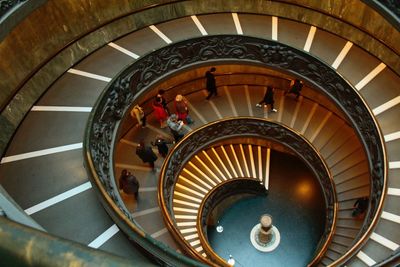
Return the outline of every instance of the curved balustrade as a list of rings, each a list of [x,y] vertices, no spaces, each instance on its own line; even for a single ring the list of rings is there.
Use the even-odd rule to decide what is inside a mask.
[[[174,204],[175,192],[183,186],[178,187],[181,183],[183,172],[191,162],[193,158],[197,158],[197,154],[209,147],[216,142],[223,142],[233,138],[246,137],[253,139],[269,140],[284,145],[297,154],[307,164],[319,181],[325,197],[325,203],[327,211],[325,231],[322,238],[322,246],[318,249],[317,260],[323,255],[329,243],[335,227],[336,219],[337,205],[336,194],[332,177],[326,165],[319,154],[308,141],[287,127],[275,122],[248,117],[241,117],[237,118],[225,119],[208,124],[190,133],[186,136],[175,146],[173,151],[169,155],[162,167],[159,182],[159,199],[162,212],[171,231],[182,240],[187,240],[181,231],[177,222],[176,208]],[[202,233],[202,229],[204,225],[202,210],[209,196],[214,190],[230,178],[216,177],[206,193],[198,192],[196,197],[201,202],[197,212],[197,231],[200,237],[200,244],[204,247],[195,248],[191,242],[185,241],[185,246],[191,253],[196,255],[198,259],[209,257],[219,265],[227,265],[222,259],[211,250],[207,248],[207,242]],[[247,172],[231,178],[230,179],[252,178],[263,183],[263,175],[259,176],[246,168]],[[243,160],[247,167],[246,158],[243,152],[243,147],[240,146],[243,156]],[[252,162],[259,162],[256,156]],[[201,254],[204,249],[205,254]],[[236,169],[240,170],[240,166]],[[205,180],[208,176],[204,176]]]
[[[12,9],[16,7],[22,3],[26,1],[27,0],[0,0],[0,18],[6,14]]]
[[[285,72],[291,73],[305,80],[332,99],[348,118],[356,130],[364,145],[368,158],[372,180],[370,206],[364,225],[355,245],[336,262],[342,262],[354,254],[374,227],[379,213],[382,207],[384,193],[386,189],[386,174],[385,153],[382,143],[382,138],[374,118],[356,90],[331,68],[327,66],[315,58],[294,48],[271,41],[245,36],[209,36],[185,41],[158,50],[140,59],[121,72],[118,76],[102,94],[91,114],[85,137],[85,160],[89,175],[102,188],[102,199],[107,198],[109,206],[113,200],[119,206],[106,207],[108,211],[118,209],[124,211],[126,218],[131,219],[121,203],[117,193],[113,173],[112,161],[115,138],[118,134],[120,120],[132,102],[153,85],[174,72],[200,64],[213,64],[219,61],[234,62],[243,61],[247,63],[273,68]],[[125,224],[124,217],[119,217],[117,221],[121,224]]]

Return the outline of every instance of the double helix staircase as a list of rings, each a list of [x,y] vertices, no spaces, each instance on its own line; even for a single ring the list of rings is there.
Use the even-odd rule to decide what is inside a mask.
[[[110,46],[105,46],[82,61],[60,77],[46,92],[27,115],[9,145],[0,167],[1,183],[14,200],[51,234],[69,239],[132,259],[145,259],[141,253],[128,244],[128,238],[121,234],[96,199],[82,164],[83,160],[81,150],[84,130],[90,109],[108,82],[102,79],[78,75],[76,70],[112,77],[124,66],[136,60],[124,56]],[[283,90],[276,93],[276,113],[270,113],[265,109],[255,109],[255,104],[262,98],[265,88],[251,83],[244,85],[230,86],[219,88],[221,96],[209,102],[204,102],[204,92],[200,91],[186,96],[191,104],[191,115],[196,121],[192,129],[222,117],[238,115],[264,117],[284,123],[306,137],[320,152],[326,161],[334,177],[339,204],[338,220],[335,234],[321,265],[328,265],[345,253],[357,235],[362,223],[350,216],[354,199],[369,195],[369,172],[362,147],[351,127],[332,111],[302,96],[297,103],[289,96],[283,97]],[[386,68],[363,87],[356,87],[374,113],[385,137],[389,167],[388,180],[389,186],[383,211],[376,228],[359,253],[346,262],[347,266],[370,266],[388,257],[397,250],[400,240],[398,195],[400,185],[397,178],[399,174],[399,152],[400,144],[398,135],[399,93],[397,87],[400,79],[393,70]],[[160,129],[150,114],[148,129],[131,128],[117,145],[115,160],[115,172],[116,178],[124,167],[132,170],[141,181],[140,202],[134,203],[127,200],[126,204],[133,214],[135,219],[149,235],[176,249],[180,249],[164,227],[157,203],[157,173],[153,173],[134,156],[135,145],[142,139],[153,140],[158,133],[170,138],[170,132]],[[337,71],[355,86],[381,62],[354,44],[341,65],[335,64]],[[329,64],[333,63],[347,41],[335,35],[319,29],[309,52]],[[154,32],[147,27],[114,41],[119,45],[143,55],[165,45]],[[279,41],[302,49],[310,25],[279,18]],[[190,16],[157,25],[160,29],[174,37],[173,41],[201,36],[194,26],[185,31],[175,31],[177,25],[193,25]],[[198,16],[211,34],[236,34],[233,24],[225,27],[218,21],[230,21],[231,13]],[[239,14],[244,26],[243,31],[247,34],[266,38],[262,29],[272,16],[261,15]],[[115,233],[106,243],[92,242],[110,227]],[[39,108],[40,107],[77,107],[74,111]],[[68,198],[55,198],[68,190]],[[54,153],[46,150],[54,147],[61,148]],[[157,160],[157,167],[161,166],[163,160]],[[40,156],[34,157],[36,151],[41,151]],[[69,191],[78,187],[80,191]],[[201,162],[196,168],[202,168]]]
[[[362,225],[362,221],[351,216],[353,203],[360,197],[369,196],[369,173],[364,152],[353,129],[346,123],[344,119],[325,107],[303,96],[297,101],[290,95],[285,96],[282,90],[277,91],[275,98],[277,113],[270,112],[267,108],[258,108],[254,105],[261,99],[266,89],[265,86],[254,85],[226,85],[219,90],[220,97],[205,103],[203,90],[186,96],[191,107],[191,115],[197,123],[190,125],[190,130],[202,126],[202,121],[207,115],[207,122],[219,119],[219,114],[223,113],[226,117],[243,116],[252,116],[264,118],[279,122],[290,127],[310,141],[324,159],[333,177],[336,186],[338,202],[338,208],[337,227],[330,246],[322,262],[327,265],[341,256],[352,243]],[[269,149],[265,147],[239,144],[231,144],[209,148],[194,156],[184,167],[176,184],[174,192],[174,209],[176,223],[183,236],[194,249],[205,256],[196,228],[200,204],[207,193],[223,181],[243,177],[258,179],[268,187],[265,183],[268,173]],[[161,134],[172,139],[168,130],[158,129],[158,125],[154,124],[147,129],[141,129],[134,127],[123,137],[116,152],[116,166],[133,166],[141,164],[133,157],[125,157],[132,154],[132,145],[125,141],[129,138],[134,143],[147,136],[148,144],[157,134]],[[233,102],[233,96],[238,99],[246,99],[246,95],[250,97],[249,102]],[[303,93],[313,95],[309,88],[305,88]],[[149,121],[155,123],[155,119],[150,114]],[[121,168],[116,168],[116,175],[120,172]],[[119,158],[130,161],[120,162]],[[171,102],[170,111],[174,110]],[[138,169],[132,168],[133,173]]]

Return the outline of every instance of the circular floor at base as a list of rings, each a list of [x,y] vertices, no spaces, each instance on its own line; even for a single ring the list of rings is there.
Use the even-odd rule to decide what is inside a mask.
[[[209,227],[208,232],[209,241],[215,252],[225,259],[232,255],[236,262],[235,266],[267,266],[271,267],[280,266],[302,267],[307,265],[312,258],[323,231],[325,223],[325,211],[324,200],[318,183],[307,168],[299,159],[280,153],[271,153],[271,174],[269,195],[249,198],[238,201],[225,211],[219,219],[219,225],[223,226],[224,231],[220,233],[216,232],[216,227]],[[255,224],[259,223],[260,215],[267,213],[273,216],[273,223],[279,230],[281,239],[279,245],[274,251],[267,253],[259,251],[252,246],[249,235]]]

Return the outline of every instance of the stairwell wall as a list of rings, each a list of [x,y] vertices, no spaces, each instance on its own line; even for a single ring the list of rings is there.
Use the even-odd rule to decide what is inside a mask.
[[[88,1],[82,0],[48,0],[13,28],[0,45],[0,108],[1,112],[0,121],[1,130],[0,137],[0,155],[4,154],[8,143],[20,123],[32,106],[49,86],[67,70],[86,56],[111,41],[131,32],[150,25],[189,15],[222,12],[242,12],[258,14],[273,15],[311,24],[344,37],[365,49],[379,58],[400,75],[400,62],[398,58],[400,47],[396,46],[400,41],[400,34],[380,15],[360,0],[342,1],[320,1],[300,0],[292,1],[284,0],[266,1],[262,0],[214,1],[184,1],[142,0],[138,1],[118,0],[103,1],[99,0]]]

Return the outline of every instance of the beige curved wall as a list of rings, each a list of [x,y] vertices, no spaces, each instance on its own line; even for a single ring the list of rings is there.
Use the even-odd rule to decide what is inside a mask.
[[[43,92],[63,73],[74,64],[98,48],[123,35],[146,26],[189,15],[219,12],[242,12],[272,15],[308,23],[342,36],[375,55],[400,74],[400,63],[399,59],[400,47],[395,45],[400,43],[400,34],[377,13],[359,0],[327,0],[323,1],[305,0],[285,0],[277,1],[255,0],[237,0],[233,1],[215,0],[180,1],[144,0],[104,0],[49,0],[18,25],[0,44],[0,106],[3,111],[0,117],[0,124],[3,131],[0,135],[0,154],[2,154],[8,141],[26,113]],[[349,24],[341,22],[339,18],[349,22]],[[371,32],[369,36],[365,31]],[[374,39],[371,35],[379,37]]]

